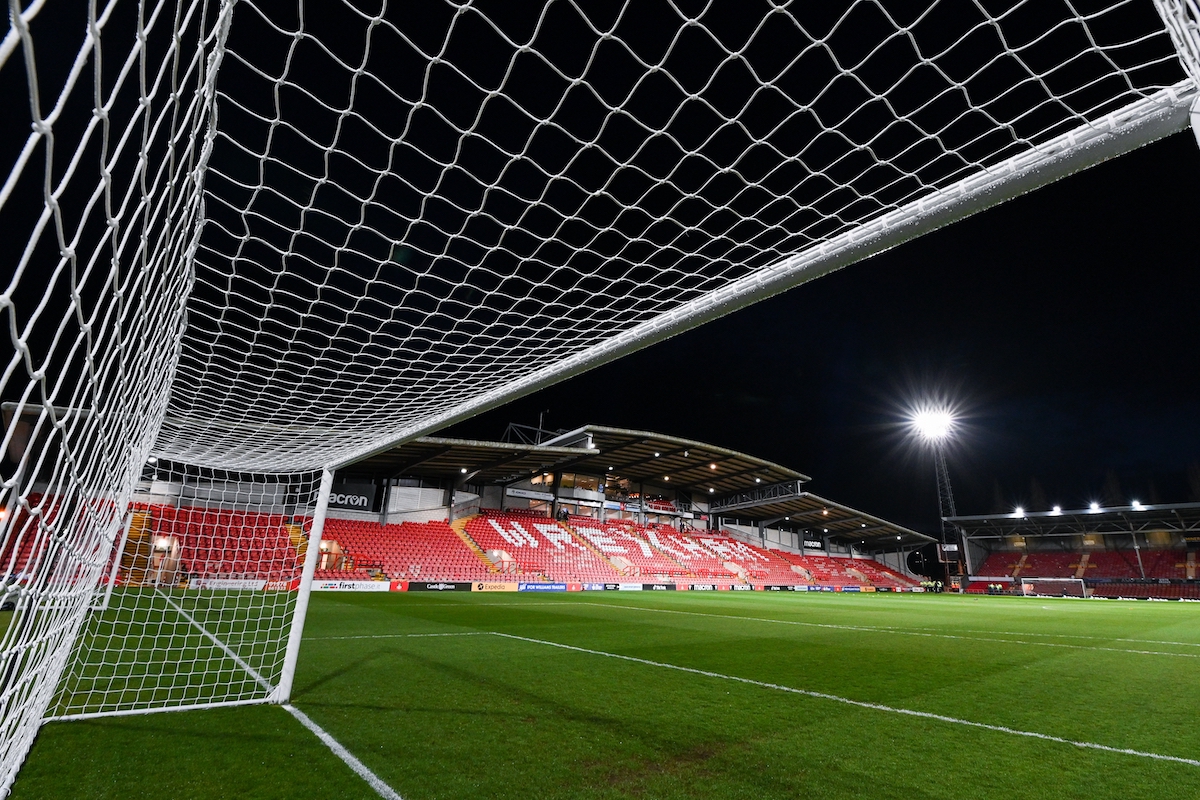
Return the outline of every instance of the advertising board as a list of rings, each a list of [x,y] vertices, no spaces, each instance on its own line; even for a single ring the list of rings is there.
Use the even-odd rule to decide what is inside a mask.
[[[333,485],[329,497],[329,508],[348,509],[363,511],[371,511],[375,499],[376,485],[367,483],[338,483]]]
[[[316,581],[312,583],[312,591],[366,592],[386,592],[391,590],[391,581],[348,581],[326,580]]]

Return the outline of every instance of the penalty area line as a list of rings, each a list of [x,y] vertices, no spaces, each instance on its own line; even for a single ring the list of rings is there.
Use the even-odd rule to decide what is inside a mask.
[[[764,688],[862,708],[947,723],[1067,745],[1080,748],[1183,764],[1200,768],[1200,760],[1117,747],[1090,742],[1072,740],[1057,736],[957,718],[939,714],[856,700],[826,693],[792,687],[736,676],[625,655],[499,632],[491,632],[496,636],[588,654],[600,656]]]
[[[340,759],[354,772],[368,784],[379,796],[388,800],[403,800],[401,796],[373,772],[327,732],[299,709],[289,703],[282,706],[306,728],[315,735]]]
[[[400,634],[380,634],[358,635],[315,637],[306,637],[303,641],[355,640],[361,639],[419,638],[448,637],[484,635],[488,632],[478,631],[468,631],[466,632],[422,633]]]

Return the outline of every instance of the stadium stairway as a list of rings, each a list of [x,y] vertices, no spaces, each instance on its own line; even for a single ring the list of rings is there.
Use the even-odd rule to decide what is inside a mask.
[[[493,563],[475,541],[471,538],[466,529],[468,524],[471,520],[475,519],[480,515],[472,515],[456,519],[448,525],[470,550],[475,553],[490,573],[498,573],[499,569]]]

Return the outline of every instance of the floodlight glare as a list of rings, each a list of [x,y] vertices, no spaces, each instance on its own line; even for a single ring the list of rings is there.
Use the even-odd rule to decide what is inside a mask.
[[[1089,504],[1089,511],[1093,512],[1098,512],[1100,509],[1099,503],[1094,501]]]
[[[910,424],[915,434],[926,442],[937,443],[944,441],[952,435],[955,425],[955,418],[948,409],[940,407],[926,407],[915,410],[910,417]]]
[[[1055,505],[1052,509],[1052,513],[1057,514],[1061,514],[1062,512],[1061,506],[1057,505]]]
[[[1014,509],[1014,515],[1019,518],[1024,518],[1025,514],[1024,508],[1019,506]]]

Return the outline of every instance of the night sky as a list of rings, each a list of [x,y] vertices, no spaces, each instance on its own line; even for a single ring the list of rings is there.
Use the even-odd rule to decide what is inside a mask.
[[[1053,504],[1080,508],[1092,500],[1137,499],[1143,502],[1200,500],[1187,469],[1200,459],[1200,258],[1196,236],[1200,226],[1200,150],[1190,132],[1178,134],[685,334],[456,426],[448,434],[499,438],[509,420],[533,425],[544,409],[548,428],[571,428],[587,423],[639,428],[711,442],[786,464],[812,476],[810,490],[924,531],[936,528],[937,500],[931,459],[913,447],[903,431],[904,407],[914,399],[943,395],[959,407],[964,424],[949,460],[959,514],[976,514]]]

